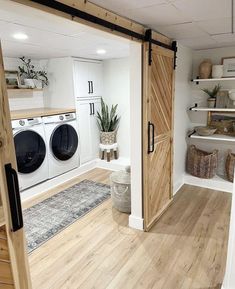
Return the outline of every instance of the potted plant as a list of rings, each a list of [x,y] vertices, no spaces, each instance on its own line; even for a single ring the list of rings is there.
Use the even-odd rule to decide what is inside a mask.
[[[212,90],[208,89],[202,89],[202,91],[203,91],[210,97],[207,99],[208,105],[209,108],[214,108],[216,104],[216,97],[221,88],[220,84],[217,84]]]
[[[100,132],[100,140],[102,144],[112,144],[116,142],[116,135],[120,118],[116,113],[118,105],[112,106],[110,110],[109,109],[108,105],[104,103],[103,99],[101,99],[101,110],[100,114],[97,110],[97,122]]]
[[[46,71],[36,71],[34,65],[32,65],[31,60],[32,59],[27,59],[23,56],[24,57],[20,57],[20,59],[22,62],[22,66],[18,66],[20,74],[20,76],[24,78],[24,84],[28,86],[29,88],[33,88],[38,87],[36,88],[41,88],[44,86],[49,84],[49,83]]]

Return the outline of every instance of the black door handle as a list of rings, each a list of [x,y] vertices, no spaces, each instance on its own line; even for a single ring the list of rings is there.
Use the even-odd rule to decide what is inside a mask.
[[[154,141],[155,128],[154,124],[149,121],[148,124],[148,154],[152,153],[152,151],[153,153],[155,148]],[[151,130],[152,127],[152,132]],[[152,134],[152,139],[151,137]]]
[[[91,92],[91,83],[90,85],[91,81],[88,81],[88,87],[89,91],[88,89],[88,94],[92,93]]]
[[[92,103],[89,103],[90,107],[90,115],[94,114],[93,113],[92,107]]]
[[[92,103],[93,111],[93,115],[95,115],[95,110],[94,103]]]
[[[91,81],[91,93],[94,93],[93,88],[93,81]]]
[[[12,231],[15,232],[22,228],[23,226],[23,220],[21,203],[20,196],[18,180],[17,172],[13,169],[11,164],[6,164],[5,167],[5,171],[7,183],[9,201],[11,214],[12,226]]]

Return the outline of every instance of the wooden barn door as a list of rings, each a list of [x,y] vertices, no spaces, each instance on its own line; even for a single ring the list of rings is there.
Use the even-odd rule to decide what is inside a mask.
[[[13,138],[10,119],[10,115],[4,71],[2,53],[0,44],[0,288],[11,289],[31,289],[31,283],[29,274],[28,259],[23,225],[22,214],[18,185],[18,180],[16,170],[16,162]]]
[[[147,42],[144,46],[143,65],[144,71],[143,118],[143,174],[144,186],[143,190],[144,208],[144,226],[146,231],[148,231],[170,204],[172,200],[172,168],[173,164],[172,159],[173,147],[173,115],[174,75],[174,52],[168,49],[153,45],[152,44],[151,63],[149,56],[149,45]]]

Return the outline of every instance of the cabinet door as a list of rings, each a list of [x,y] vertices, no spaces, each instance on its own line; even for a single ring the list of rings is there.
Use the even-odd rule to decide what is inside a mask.
[[[91,95],[94,96],[102,96],[102,64],[100,63],[89,63],[89,76],[91,83]]]
[[[101,107],[101,100],[99,99],[94,101],[93,102],[93,113],[91,117],[91,126],[92,144],[92,151],[93,159],[97,158],[99,154],[99,148],[100,138],[99,129],[97,123],[97,111],[101,112],[100,111]]]
[[[89,67],[87,62],[75,61],[74,62],[74,90],[75,98],[90,97],[91,95],[91,85],[89,71]]]
[[[81,164],[83,164],[93,159],[92,139],[91,128],[91,122],[92,112],[91,103],[86,101],[81,101],[77,102],[77,112],[78,116],[79,132],[80,155],[80,160]]]

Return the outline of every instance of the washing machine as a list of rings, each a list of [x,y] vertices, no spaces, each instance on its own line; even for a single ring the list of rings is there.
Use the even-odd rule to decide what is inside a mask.
[[[14,141],[17,162],[19,183],[20,191],[24,190],[48,179],[48,162],[46,146],[45,137],[44,126],[40,117],[38,118],[33,118],[14,120],[12,121],[12,125]]]
[[[46,146],[48,150],[49,172],[49,179],[67,172],[78,167],[79,165],[79,153],[78,146],[79,142],[78,131],[78,126],[75,112],[65,114],[55,115],[43,117],[43,121],[45,129],[46,139]]]

